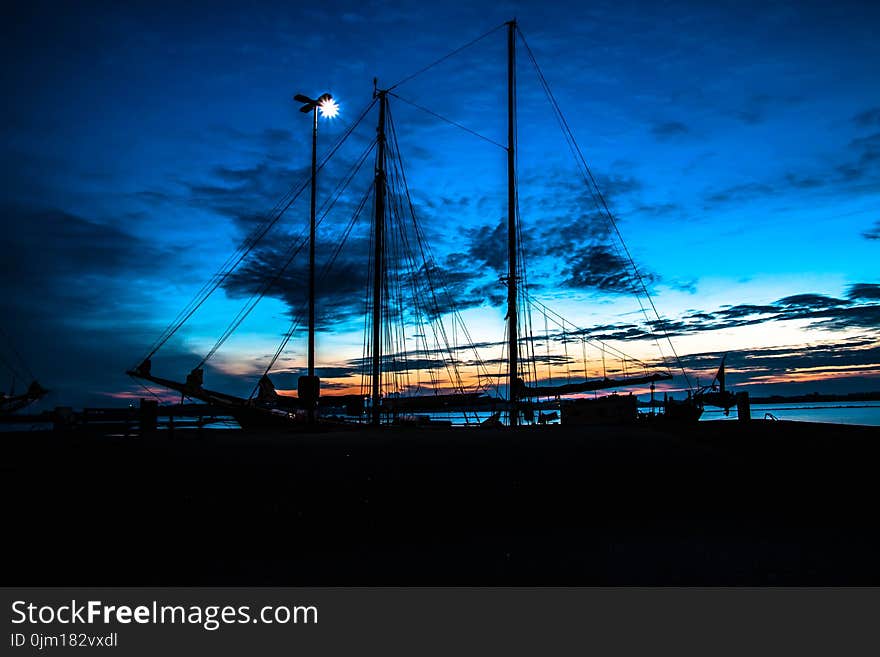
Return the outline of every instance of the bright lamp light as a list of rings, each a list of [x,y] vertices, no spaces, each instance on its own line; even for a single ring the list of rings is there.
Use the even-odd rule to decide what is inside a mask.
[[[322,117],[330,119],[336,117],[339,111],[339,107],[336,101],[332,98],[325,98],[317,105]]]

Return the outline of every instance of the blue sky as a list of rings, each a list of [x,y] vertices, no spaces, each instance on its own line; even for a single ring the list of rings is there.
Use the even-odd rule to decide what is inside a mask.
[[[77,7],[37,2],[8,15],[4,25],[3,186],[4,330],[40,381],[55,392],[47,404],[106,404],[139,390],[123,374],[234,248],[247,229],[300,179],[309,160],[309,123],[291,100],[292,94],[331,91],[343,107],[341,119],[321,126],[322,146],[331,142],[370,98],[373,77],[388,85],[515,15],[617,217],[628,246],[648,279],[677,350],[694,372],[710,373],[720,353],[730,350],[731,382],[761,392],[876,390],[880,372],[878,258],[880,231],[880,85],[876,85],[878,6],[871,3],[469,3],[467,7],[416,3],[77,3]],[[639,325],[636,300],[595,278],[610,239],[594,217],[563,140],[521,48],[518,65],[520,194],[524,238],[535,294],[578,324],[645,360],[658,357],[649,342],[632,338]],[[469,328],[479,342],[503,339],[503,309],[494,305],[493,232],[504,215],[505,153],[392,98],[392,107],[410,187],[440,265],[459,272]],[[397,89],[398,94],[498,141],[505,141],[504,34],[502,30]],[[288,324],[294,289],[273,292],[218,355],[208,377],[212,387],[243,393]],[[162,352],[161,373],[179,377],[198,362],[250,289],[246,275],[217,295]],[[350,371],[361,349],[357,306],[337,322],[339,309],[327,296],[319,356],[325,375]],[[343,164],[354,159],[374,132],[372,117],[338,155]],[[292,372],[278,384],[288,388],[303,361],[303,336],[296,337],[284,362]],[[278,236],[297,233],[306,218],[307,203],[297,203],[285,217]],[[340,163],[320,181],[326,195],[344,168]],[[328,218],[325,248],[347,217]]]

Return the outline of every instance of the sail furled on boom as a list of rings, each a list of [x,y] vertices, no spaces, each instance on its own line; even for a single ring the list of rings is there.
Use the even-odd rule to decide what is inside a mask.
[[[548,397],[555,397],[604,390],[647,384],[652,384],[659,381],[667,381],[673,378],[670,374],[660,373],[655,373],[649,375],[628,377],[617,379],[606,378],[597,380],[554,386],[527,386],[523,383],[520,387],[520,396],[529,398]]]

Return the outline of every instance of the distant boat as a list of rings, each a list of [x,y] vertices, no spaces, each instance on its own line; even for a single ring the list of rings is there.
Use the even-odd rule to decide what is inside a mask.
[[[12,414],[24,408],[45,396],[49,391],[41,386],[31,372],[27,364],[15,346],[13,341],[5,331],[0,327],[0,335],[5,343],[0,353],[0,364],[11,374],[12,384],[9,394],[0,391],[0,417]],[[16,381],[31,381],[25,392],[20,394],[15,394]]]
[[[25,393],[17,395],[13,394],[7,395],[4,393],[0,392],[0,415],[8,415],[24,408],[45,396],[49,391],[41,386],[37,381],[33,381],[29,386]]]

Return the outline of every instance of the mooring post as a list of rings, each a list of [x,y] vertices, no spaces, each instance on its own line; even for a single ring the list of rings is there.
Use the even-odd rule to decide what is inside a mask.
[[[140,432],[142,436],[147,433],[155,432],[157,428],[158,406],[158,401],[153,399],[142,399],[140,400],[139,419],[139,424]]]
[[[737,410],[737,419],[742,422],[747,422],[751,420],[749,393],[744,391],[736,394]]]

